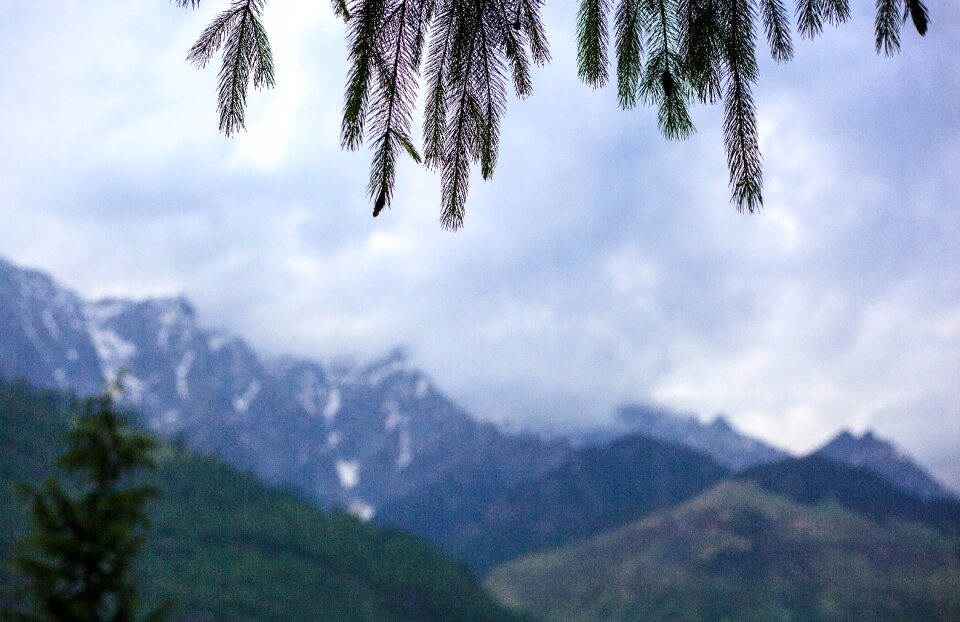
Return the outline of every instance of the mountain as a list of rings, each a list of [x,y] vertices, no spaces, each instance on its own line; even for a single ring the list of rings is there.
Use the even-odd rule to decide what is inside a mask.
[[[891,442],[876,436],[871,430],[858,437],[845,430],[815,452],[819,455],[854,466],[861,467],[873,472],[913,495],[924,499],[947,498],[957,499],[957,495],[944,487],[907,455],[895,447]]]
[[[326,513],[280,489],[267,487],[250,474],[239,471],[210,456],[200,455],[168,442],[159,453],[159,470],[150,480],[160,486],[163,494],[149,505],[152,529],[137,575],[143,596],[149,605],[173,598],[177,602],[173,622],[277,622],[293,620],[336,620],[340,622],[519,622],[519,618],[494,603],[462,564],[451,561],[425,542],[394,530],[377,529],[341,512]],[[10,484],[15,480],[37,481],[47,473],[52,459],[62,451],[61,441],[72,412],[63,394],[0,383],[0,594],[0,611],[12,605],[12,579],[7,562],[14,542],[26,532],[27,520]]]
[[[703,423],[697,417],[678,412],[661,406],[646,404],[627,404],[617,410],[614,424],[606,427],[583,431],[569,436],[576,445],[599,445],[626,434],[639,433],[654,438],[686,446],[709,455],[721,464],[733,470],[741,470],[754,465],[778,461],[788,457],[785,452],[737,432],[723,415],[718,415],[711,423]]]
[[[603,530],[628,523],[653,511],[690,497],[712,485],[727,474],[727,470],[708,457],[684,447],[634,434],[602,447],[590,447],[579,450],[558,467],[540,477],[509,486],[491,480],[476,472],[458,472],[445,479],[419,488],[409,495],[385,506],[377,517],[379,522],[403,526],[437,544],[481,573],[492,566],[524,553],[590,536]]]
[[[47,276],[35,271],[20,270],[0,258],[0,376],[28,379],[39,386],[75,389],[86,394],[103,389],[103,378],[98,355],[86,329],[85,304],[76,295],[58,286]]]
[[[771,464],[757,466],[737,474],[737,478],[754,482],[766,490],[804,504],[830,501],[884,524],[896,521],[921,522],[952,536],[960,536],[960,502],[947,499],[921,499],[910,494],[869,470],[849,465],[815,454],[802,458],[795,458]]]
[[[295,487],[325,506],[339,505],[369,519],[380,505],[459,470],[478,470],[487,478],[509,484],[537,476],[558,465],[570,452],[565,442],[547,442],[531,435],[507,435],[491,424],[477,422],[442,393],[425,374],[411,366],[400,349],[372,363],[333,370],[315,360],[293,358],[265,359],[240,338],[202,326],[189,302],[183,298],[135,301],[118,299],[84,301],[43,274],[18,268],[0,259],[0,377],[24,379],[39,386],[77,390],[81,395],[97,392],[121,372],[127,403],[143,413],[150,427],[166,437],[179,437],[195,450],[212,451],[233,465],[251,469],[268,481]]]
[[[835,504],[800,505],[745,482],[727,481],[680,505],[583,542],[518,559],[491,571],[485,584],[502,602],[553,622],[716,621],[766,622],[773,620],[832,622],[863,620],[945,622],[960,619],[960,551],[955,542],[919,525],[883,526]]]

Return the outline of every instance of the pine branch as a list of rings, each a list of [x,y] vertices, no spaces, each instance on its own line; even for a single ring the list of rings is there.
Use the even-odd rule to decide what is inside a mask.
[[[929,20],[929,15],[926,7],[921,0],[906,0],[906,6],[904,16],[904,20],[909,14],[918,32],[923,37],[927,31]]]
[[[875,49],[878,54],[882,51],[887,56],[892,56],[899,52],[901,44],[900,38],[901,20],[899,12],[899,6],[903,0],[877,0],[877,11],[875,23]]]
[[[530,60],[539,65],[550,60],[540,11],[544,0],[331,0],[334,12],[347,22],[348,68],[341,131],[342,147],[355,150],[368,138],[374,152],[368,188],[376,216],[392,199],[398,153],[405,152],[424,166],[442,171],[441,224],[452,230],[462,226],[471,166],[478,162],[484,179],[492,176],[498,159],[500,122],[505,111],[507,72],[518,98],[531,94]],[[578,75],[594,89],[608,82],[609,13],[612,9],[618,97],[621,108],[633,108],[639,100],[658,106],[658,125],[667,138],[683,138],[694,130],[688,111],[690,99],[724,104],[724,138],[733,196],[739,210],[753,212],[762,207],[761,161],[752,89],[757,80],[754,24],[759,14],[772,57],[780,63],[792,59],[793,46],[785,0],[616,0],[581,0],[578,11]],[[272,54],[260,17],[265,0],[232,0],[230,8],[213,19],[187,54],[189,62],[203,68],[217,51],[223,49],[223,62],[218,79],[220,127],[228,136],[244,126],[248,86],[271,87],[275,82]],[[899,51],[901,21],[911,18],[918,32],[924,36],[930,19],[923,0],[903,0],[903,16],[898,15],[901,0],[877,0],[876,49],[890,55]],[[849,0],[796,0],[797,32],[808,38],[818,35],[826,24],[840,24],[850,18]],[[409,135],[425,48],[427,44],[423,158]],[[182,8],[197,8],[200,0],[173,0]]]
[[[758,77],[753,26],[754,12],[749,0],[732,0],[723,8],[725,32],[723,51],[726,67],[724,102],[725,115],[723,129],[733,198],[739,211],[755,212],[762,207],[762,170],[755,108],[751,90]]]
[[[850,16],[849,0],[821,0],[821,3],[824,19],[829,25],[837,26],[849,20]]]
[[[237,9],[236,2],[231,8],[221,13],[213,19],[187,53],[187,61],[199,68],[203,68],[208,64],[214,53],[222,47],[227,36],[236,27],[236,22],[242,19],[243,11]]]
[[[532,81],[530,76],[529,61],[524,44],[524,34],[519,21],[520,4],[502,0],[492,0],[487,15],[491,25],[491,32],[490,36],[499,41],[499,46],[504,52],[511,69],[511,74],[515,93],[520,100],[532,94]]]
[[[331,0],[332,7],[334,14],[345,22],[350,20],[351,16],[347,2],[347,0]],[[193,0],[198,2],[200,0]]]
[[[376,57],[385,61],[377,64],[377,79],[373,93],[371,120],[375,155],[372,163],[368,188],[369,196],[375,199],[374,216],[390,204],[395,183],[397,153],[402,149],[411,155],[415,161],[422,161],[409,137],[412,115],[418,84],[424,25],[421,21],[430,15],[433,6],[424,6],[424,0],[395,0],[386,14],[381,41],[385,48]]]
[[[264,0],[234,0],[230,8],[214,18],[188,52],[187,60],[199,68],[205,67],[216,51],[223,48],[222,63],[218,78],[218,108],[220,116],[219,130],[229,136],[244,127],[247,91],[252,78],[254,88],[269,88],[275,86],[275,76],[271,48],[264,28],[260,20]]]
[[[677,20],[678,7],[675,0],[648,0],[641,5],[641,11],[643,27],[647,34],[646,46],[648,58],[639,90],[641,97],[645,103],[658,105],[658,124],[662,133],[669,139],[687,138],[694,128],[686,106],[691,92],[681,72],[682,61],[677,50],[680,44]]]
[[[536,65],[543,66],[551,60],[546,34],[540,14],[543,0],[517,0],[517,17],[516,22],[526,37],[532,58]]]
[[[578,72],[580,79],[595,89],[605,86],[608,80],[608,60],[607,56],[608,40],[608,32],[607,19],[611,6],[611,0],[581,0],[577,23],[578,31]]]
[[[478,135],[479,158],[482,177],[486,180],[491,178],[496,166],[499,147],[499,125],[506,106],[506,97],[504,68],[493,22],[491,7],[485,8],[478,35],[478,44],[479,62],[476,66],[479,70],[476,76],[481,97],[480,102],[480,110],[481,114]]]
[[[254,49],[253,62],[253,84],[256,89],[275,87],[275,73],[272,52],[265,28],[257,14],[251,12],[250,21],[252,28]]]
[[[761,7],[765,33],[771,52],[772,58],[779,63],[791,60],[793,56],[793,47],[791,39],[787,10],[783,0],[761,0]]]
[[[347,23],[348,55],[348,72],[341,130],[341,144],[344,149],[355,150],[362,144],[368,107],[370,86],[378,63],[383,62],[380,50],[380,39],[386,6],[384,0],[355,0],[353,4],[352,19]]]
[[[797,24],[798,32],[803,36],[810,39],[814,38],[822,32],[824,15],[823,6],[823,0],[797,0],[796,10]]]
[[[457,19],[455,26],[456,32],[451,49],[449,76],[450,85],[456,92],[452,97],[442,167],[441,225],[446,229],[455,230],[462,227],[465,213],[465,202],[469,185],[470,163],[478,154],[477,126],[478,108],[472,88],[470,77],[474,71],[475,49],[481,26],[482,10],[480,2],[468,2],[454,15]]]
[[[439,168],[443,164],[447,121],[447,75],[449,59],[458,21],[455,14],[461,4],[453,0],[441,1],[435,20],[428,52],[425,73],[428,83],[428,89],[425,103],[423,131],[424,135],[424,161],[427,167],[433,169]]]
[[[632,108],[636,105],[642,70],[642,59],[643,49],[639,0],[620,0],[615,13],[615,48],[617,59],[618,95],[620,106],[625,109]]]
[[[249,81],[252,56],[249,51],[252,44],[252,28],[249,23],[248,12],[243,10],[238,26],[229,33],[224,46],[223,61],[219,77],[220,130],[229,136],[244,126],[247,89]]]
[[[721,69],[723,62],[723,55],[721,51],[722,26],[717,4],[715,0],[683,0],[678,13],[680,17],[679,30],[680,47],[685,77],[699,100],[704,103],[715,103],[722,98]]]
[[[382,209],[390,203],[395,179],[397,143],[393,138],[395,119],[398,101],[402,98],[401,65],[404,49],[404,36],[407,25],[407,16],[408,2],[401,0],[388,17],[386,30],[395,36],[392,62],[389,70],[384,70],[379,82],[379,100],[375,102],[376,115],[374,132],[378,133],[380,137],[376,141],[375,155],[372,163],[368,188],[369,195],[376,198],[372,216],[377,217]],[[409,117],[400,119],[400,125],[409,121]],[[393,16],[398,21],[394,24],[390,23]]]

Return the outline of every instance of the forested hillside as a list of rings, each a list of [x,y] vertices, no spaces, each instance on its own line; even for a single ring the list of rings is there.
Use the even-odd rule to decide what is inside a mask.
[[[143,593],[149,603],[172,598],[177,602],[175,620],[231,621],[316,620],[391,622],[420,620],[443,621],[510,621],[519,619],[493,603],[467,570],[422,541],[397,531],[374,528],[342,513],[325,514],[291,493],[262,485],[253,475],[236,471],[212,457],[198,455],[171,443],[163,446],[156,480],[165,492],[152,506],[153,533],[139,571]],[[48,466],[57,454],[72,411],[69,398],[61,394],[0,382],[0,515],[4,523],[0,527],[0,608],[10,603],[14,580],[7,564],[14,541],[25,531],[25,516],[15,498],[11,485],[14,480],[34,480],[48,472]]]
[[[879,621],[888,622],[950,622],[960,619],[960,548],[957,541],[916,523],[891,523],[885,526],[832,502],[805,506],[764,490],[754,483],[727,481],[692,499],[632,524],[573,545],[522,558],[492,570],[486,584],[506,603],[526,610],[552,622],[715,622],[720,620],[815,622]]]

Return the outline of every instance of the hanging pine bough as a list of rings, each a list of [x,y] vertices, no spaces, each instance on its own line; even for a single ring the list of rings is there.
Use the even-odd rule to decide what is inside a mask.
[[[550,59],[540,13],[543,0],[332,0],[334,13],[345,21],[349,63],[341,132],[342,148],[356,150],[366,142],[374,152],[367,191],[376,217],[392,201],[398,157],[402,152],[441,175],[441,225],[449,230],[462,228],[471,169],[478,165],[484,180],[492,177],[497,162],[500,122],[506,108],[508,81],[519,99],[532,93],[530,64],[542,65]],[[758,78],[756,30],[761,26],[774,60],[786,63],[793,55],[789,14],[783,0],[581,0],[577,18],[579,78],[595,89],[608,84],[609,23],[612,12],[617,91],[621,108],[633,108],[638,102],[658,107],[658,126],[668,139],[683,139],[695,130],[688,111],[692,102],[724,104],[723,132],[733,201],[739,211],[755,212],[762,207],[762,166],[752,89]],[[222,48],[218,104],[221,131],[229,136],[244,126],[247,91],[252,80],[254,88],[274,87],[274,68],[269,42],[260,19],[265,0],[236,0],[210,23],[188,54],[188,60],[201,68]],[[920,35],[925,35],[930,17],[922,0],[876,0],[875,47],[878,54],[892,55],[900,51],[900,29],[909,17]],[[817,37],[826,25],[838,25],[850,19],[848,0],[796,0],[797,33],[806,38]],[[422,71],[426,81],[422,156],[416,147],[410,129]],[[175,0],[179,6],[196,8],[201,0]]]

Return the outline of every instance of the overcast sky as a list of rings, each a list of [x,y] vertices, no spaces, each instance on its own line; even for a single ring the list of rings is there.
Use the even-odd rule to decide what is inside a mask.
[[[439,178],[408,163],[401,166],[393,207],[373,221],[365,191],[370,152],[343,153],[338,135],[345,67],[343,28],[324,1],[271,0],[265,16],[277,63],[277,89],[252,95],[247,132],[228,140],[217,133],[216,66],[198,72],[183,60],[192,41],[227,0],[204,0],[201,11],[184,11],[167,2],[8,0],[0,27],[0,254],[23,266],[42,269],[87,297],[187,294],[205,323],[241,334],[264,352],[365,360],[401,344],[439,386],[481,418],[543,427],[604,422],[620,402],[642,400],[709,417],[721,411],[743,430],[796,452],[811,449],[845,426],[889,436],[960,489],[960,47],[960,4],[930,0],[931,29],[924,39],[905,26],[902,55],[884,59],[873,54],[872,2],[853,1],[853,22],[813,42],[797,40],[795,61],[777,67],[762,46],[758,107],[765,172],[765,208],[758,216],[739,215],[730,203],[718,108],[695,107],[696,136],[678,144],[658,137],[655,110],[619,111],[613,91],[591,91],[575,79],[575,3],[551,0],[546,10],[553,64],[534,73],[534,97],[508,103],[498,168],[491,182],[473,179],[464,230],[452,234],[439,227]]]

